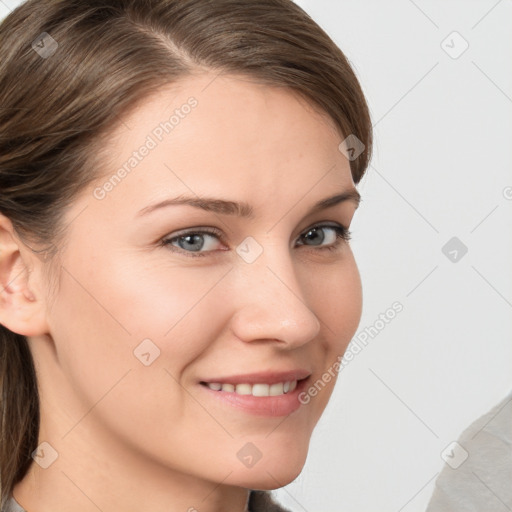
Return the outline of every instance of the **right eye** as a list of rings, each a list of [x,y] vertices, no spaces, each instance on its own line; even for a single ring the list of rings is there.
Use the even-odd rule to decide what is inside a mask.
[[[169,238],[162,239],[162,244],[166,246],[174,252],[184,253],[188,256],[194,257],[203,256],[214,250],[215,243],[213,242],[203,241],[206,239],[215,239],[219,240],[221,235],[218,231],[210,228],[201,228],[194,231],[190,230]],[[206,250],[202,251],[203,250],[206,246]]]

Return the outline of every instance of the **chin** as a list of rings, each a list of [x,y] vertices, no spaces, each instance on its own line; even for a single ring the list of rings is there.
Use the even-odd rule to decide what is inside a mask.
[[[277,474],[270,472],[272,476],[268,474],[266,476],[262,475],[262,478],[253,479],[248,485],[243,486],[255,490],[269,491],[281,488],[293,482],[300,474],[303,468],[302,467],[295,471],[288,470]]]
[[[277,489],[289,484],[297,478],[302,471],[307,458],[307,450],[296,450],[291,453],[278,452],[272,457],[266,460],[262,459],[256,463],[253,467],[245,469],[240,469],[232,475],[232,484],[239,486],[256,490],[272,490]]]

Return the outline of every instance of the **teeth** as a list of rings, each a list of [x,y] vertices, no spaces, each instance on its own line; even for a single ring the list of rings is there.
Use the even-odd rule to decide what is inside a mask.
[[[251,394],[251,385],[247,384],[237,384],[235,390],[237,394],[243,395],[247,395]]]
[[[254,384],[252,387],[252,392],[253,396],[269,396],[269,389],[271,387],[267,384]]]
[[[280,395],[284,393],[284,384],[282,383],[277,383],[269,386],[269,396],[276,396]]]
[[[251,395],[259,397],[268,396],[279,396],[293,391],[297,386],[297,380],[292,381],[288,381],[274,384],[258,383],[252,385],[244,383],[235,385],[231,384],[215,383],[207,383],[207,386],[211,389],[216,391],[233,392],[242,395]]]

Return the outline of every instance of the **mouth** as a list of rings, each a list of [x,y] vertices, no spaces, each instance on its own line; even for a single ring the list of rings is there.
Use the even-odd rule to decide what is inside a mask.
[[[203,385],[214,391],[220,391],[234,393],[238,395],[251,395],[255,397],[278,396],[284,395],[294,391],[297,387],[299,380],[290,380],[292,381],[287,381],[270,384],[266,383],[257,383],[253,384],[245,383],[236,384],[215,382],[199,382]]]
[[[306,387],[311,376],[311,372],[299,371],[276,374],[257,374],[237,376],[222,378],[199,382],[200,386],[204,391],[206,397],[231,408],[235,408],[243,412],[260,416],[283,416],[291,414],[303,405],[298,399],[299,395]]]

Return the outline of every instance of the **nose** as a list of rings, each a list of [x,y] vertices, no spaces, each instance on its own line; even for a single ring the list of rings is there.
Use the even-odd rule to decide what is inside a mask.
[[[321,326],[320,321],[308,303],[308,298],[300,282],[290,256],[286,250],[274,248],[274,250],[266,248],[257,260],[249,265],[241,261],[235,272],[237,281],[233,288],[232,299],[237,308],[232,320],[232,330],[237,337],[245,342],[264,341],[280,342],[284,348],[293,349],[305,344],[317,337]]]

